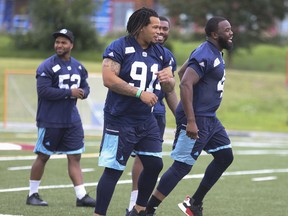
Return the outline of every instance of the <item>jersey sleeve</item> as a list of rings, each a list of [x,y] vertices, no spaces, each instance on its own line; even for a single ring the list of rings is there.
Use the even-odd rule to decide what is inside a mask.
[[[90,93],[90,87],[88,82],[87,81],[88,77],[88,73],[86,69],[82,64],[81,66],[81,78],[80,89],[81,87],[84,91],[84,95],[83,99],[87,98]]]
[[[113,59],[111,60],[118,62],[121,66],[121,62],[122,64],[124,58],[124,54],[123,47],[125,47],[125,42],[123,37],[112,42],[105,50],[103,54],[103,59],[108,58]]]
[[[177,69],[177,64],[176,60],[174,56],[170,50],[168,48],[164,47],[164,49],[168,56],[169,60],[169,65],[171,66],[173,74],[174,76],[174,74]]]
[[[196,50],[192,52],[189,58],[188,65],[188,67],[190,67],[196,71],[200,78],[204,76],[209,70],[210,67],[209,62],[209,56],[207,56],[205,50],[204,52],[201,48],[197,48]]]
[[[44,61],[38,68],[36,72],[37,88],[37,90],[38,96],[49,100],[55,100],[64,99],[71,96],[71,90],[69,89],[62,89],[53,87],[53,77],[54,73],[52,69],[50,69],[49,65],[49,61]]]

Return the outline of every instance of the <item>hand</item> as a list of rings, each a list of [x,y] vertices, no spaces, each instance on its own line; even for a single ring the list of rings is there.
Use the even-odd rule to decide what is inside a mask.
[[[172,78],[173,77],[172,72],[172,71],[167,68],[164,69],[155,73],[156,74],[158,79],[160,83],[168,83],[170,82],[170,78]]]
[[[84,97],[84,90],[80,88],[73,88],[75,89],[71,89],[71,97],[83,99]]]
[[[174,79],[172,71],[170,67],[167,67],[162,70],[155,73],[156,74],[158,79],[161,86],[161,90],[166,93],[173,91],[175,84],[175,79]]]
[[[191,122],[190,124],[188,121],[186,128],[186,135],[192,139],[196,139],[195,140],[199,138],[198,133],[199,131],[197,126],[195,122]]]
[[[141,101],[148,105],[148,106],[152,107],[157,103],[158,99],[158,97],[152,92],[142,91],[141,95],[140,96]]]

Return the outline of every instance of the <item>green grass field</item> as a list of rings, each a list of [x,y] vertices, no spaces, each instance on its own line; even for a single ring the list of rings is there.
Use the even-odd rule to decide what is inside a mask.
[[[231,135],[232,145],[234,146],[235,160],[221,179],[204,200],[204,216],[225,216],[271,216],[286,216],[288,211],[287,204],[288,172],[287,168],[288,160],[288,90],[285,82],[286,76],[285,60],[286,54],[285,48],[270,47],[263,44],[250,52],[242,51],[234,58],[234,66],[239,69],[226,69],[226,75],[225,90],[222,104],[218,112],[218,116]],[[49,160],[42,182],[40,192],[43,198],[50,203],[48,207],[36,207],[26,206],[25,202],[28,190],[30,167],[35,156],[31,151],[0,150],[0,183],[0,214],[33,216],[64,215],[93,215],[93,208],[76,208],[74,191],[67,173],[67,163],[65,158]],[[182,180],[176,188],[158,209],[157,215],[173,216],[182,215],[177,207],[177,203],[182,201],[186,195],[191,195],[199,184],[200,177],[212,157],[203,154],[198,161],[187,179]],[[83,173],[87,191],[94,197],[97,183],[103,169],[97,166],[101,131],[86,131],[86,146],[87,150],[82,159],[82,169],[88,171]],[[0,58],[0,123],[3,118],[3,106],[4,96],[2,91],[4,82],[4,69],[35,70],[44,58],[43,54],[33,59],[23,57],[20,51],[15,55],[20,57],[7,57],[5,53],[13,56],[13,50],[9,52],[9,40],[4,43],[0,37],[0,56],[5,56]],[[126,169],[116,190],[107,215],[112,216],[124,215],[129,201],[131,186],[129,173],[131,169],[132,160],[130,160]],[[35,129],[5,129],[0,125],[0,148],[4,146],[3,142],[26,144],[33,146],[37,137]],[[174,42],[175,55],[179,56],[179,66],[196,44],[184,43]],[[92,60],[87,56],[93,57],[95,53],[87,53],[79,58],[90,72],[101,72],[101,64]],[[169,154],[174,132],[164,134],[170,144],[164,145],[164,152]],[[175,119],[168,110],[167,115],[167,126],[173,131],[175,127]],[[173,162],[168,155],[164,155],[164,171]],[[263,132],[267,131],[275,133],[255,133],[254,131]],[[177,80],[176,90],[179,95],[178,80]],[[235,134],[237,130],[239,135]],[[27,53],[27,57],[31,54]]]
[[[219,181],[206,197],[204,201],[204,216],[211,216],[256,216],[268,216],[272,215],[283,216],[287,215],[288,209],[287,204],[288,170],[287,166],[288,160],[288,134],[273,133],[269,134],[263,133],[258,134],[252,133],[237,133],[229,131],[235,155],[234,161]],[[67,173],[67,162],[65,158],[57,159],[51,159],[48,163],[41,184],[40,194],[49,203],[49,207],[37,207],[27,206],[25,202],[28,191],[30,168],[35,157],[32,151],[7,151],[0,151],[0,166],[1,174],[0,199],[1,205],[0,214],[31,216],[48,215],[62,216],[71,215],[93,215],[93,208],[83,208],[75,207],[75,194]],[[186,197],[194,192],[207,165],[212,157],[204,153],[199,159],[187,178],[182,180],[157,210],[157,215],[168,216],[183,215],[176,205]],[[82,158],[82,166],[87,191],[94,197],[97,183],[103,169],[97,166],[100,138],[95,131],[87,131],[86,138],[86,152]],[[120,216],[125,214],[125,209],[128,205],[131,187],[130,175],[132,159],[131,159],[117,186],[107,214],[111,216]],[[36,139],[36,132],[32,130],[23,133],[14,131],[6,132],[1,131],[1,141],[33,145]],[[163,161],[165,166],[163,172],[172,162],[169,154],[173,137],[173,131],[165,133],[165,140]]]
[[[232,68],[227,68],[226,73],[225,91],[222,104],[218,112],[218,116],[227,128],[231,130],[244,130],[263,131],[288,132],[288,84],[284,82],[288,77],[288,72],[286,72],[286,66],[287,48],[263,44],[254,47],[250,51],[239,49],[233,57]],[[4,95],[2,89],[4,89],[4,72],[6,69],[15,70],[28,70],[35,71],[39,64],[47,57],[53,54],[53,50],[45,56],[42,52],[37,55],[37,50],[27,51],[15,50],[11,41],[8,37],[0,35],[0,78],[0,90],[0,123],[3,119]],[[95,49],[95,52],[90,52],[78,53],[76,49],[71,55],[76,55],[86,67],[90,73],[101,73],[101,62],[99,62],[99,57],[103,51]],[[198,46],[200,42],[183,42],[173,39],[169,40],[171,44],[179,66],[180,66],[194,48]],[[167,111],[167,127],[175,127],[175,120],[171,113]],[[179,87],[178,89],[179,80],[177,80],[176,89],[179,95]],[[37,58],[27,58],[31,56],[37,56]],[[105,41],[108,43],[111,39]],[[7,57],[9,56],[18,56],[16,57]]]
[[[231,130],[248,130],[263,131],[288,132],[288,87],[285,83],[285,73],[266,73],[254,71],[230,70],[228,69],[226,73],[225,89],[222,103],[218,112],[218,116],[226,127]],[[0,59],[0,75],[4,76],[3,74],[4,68],[23,69],[34,71],[32,69],[37,67],[41,60],[33,60],[29,59],[17,60],[19,65],[12,66],[15,59]],[[89,71],[100,73],[102,64],[90,62],[84,62]],[[169,110],[167,113],[167,126],[171,128],[175,127],[175,121],[173,116]],[[4,96],[3,91],[0,91],[0,115],[3,119]],[[3,78],[0,81],[0,89],[4,89],[3,82]],[[179,81],[177,78],[176,90],[179,96],[179,89],[178,87]]]

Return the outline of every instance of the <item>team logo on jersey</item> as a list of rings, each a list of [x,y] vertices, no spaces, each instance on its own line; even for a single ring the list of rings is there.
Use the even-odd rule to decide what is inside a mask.
[[[125,50],[125,54],[134,53],[135,51],[134,47],[126,47]]]
[[[204,62],[200,62],[199,64],[201,67],[205,67],[205,63]]]
[[[70,71],[72,69],[71,66],[67,66],[67,69]]]
[[[61,69],[61,66],[58,64],[53,67],[52,68],[53,72],[55,73]]]
[[[147,57],[147,52],[142,52],[142,56],[145,57]]]
[[[220,63],[219,57],[218,59],[217,57],[214,61],[214,67],[218,66]]]

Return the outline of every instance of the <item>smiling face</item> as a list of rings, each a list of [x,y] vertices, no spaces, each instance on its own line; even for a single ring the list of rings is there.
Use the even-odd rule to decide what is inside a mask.
[[[158,38],[158,42],[161,44],[164,44],[165,42],[168,38],[170,29],[169,22],[162,20],[160,22],[159,32],[160,31]]]
[[[58,36],[55,40],[54,44],[54,48],[56,52],[56,53],[61,59],[65,60],[69,60],[71,51],[73,47],[73,43],[67,38],[62,36]]]
[[[231,29],[231,25],[230,25],[229,21],[225,20],[221,22],[219,22],[218,27],[218,29],[216,33],[218,35],[217,40],[218,44],[221,49],[224,49],[231,50],[233,46],[232,37],[233,39],[233,33]]]
[[[146,26],[145,26],[141,29],[137,38],[137,40],[142,47],[143,48],[145,49],[146,48],[151,44],[149,43],[157,43],[158,41],[159,29],[160,23],[160,19],[157,17],[150,16],[150,23]]]

